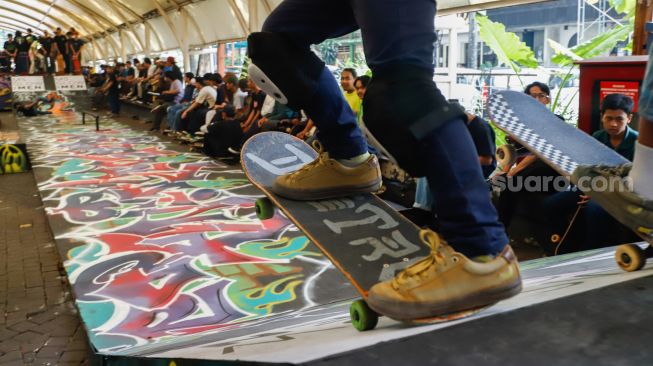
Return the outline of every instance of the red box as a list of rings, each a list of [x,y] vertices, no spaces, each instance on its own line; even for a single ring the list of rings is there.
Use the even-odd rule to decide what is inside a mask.
[[[600,57],[577,62],[580,67],[579,105],[579,114],[578,127],[589,134],[601,128],[600,117],[600,103],[604,96],[616,90],[624,90],[623,94],[634,96],[636,104],[639,91],[645,73],[648,56],[624,56],[620,57]]]

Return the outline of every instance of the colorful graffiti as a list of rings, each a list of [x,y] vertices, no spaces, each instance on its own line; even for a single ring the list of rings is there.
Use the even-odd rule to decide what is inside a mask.
[[[261,195],[246,179],[239,167],[225,165],[200,155],[174,151],[155,138],[114,123],[103,123],[101,132],[95,132],[91,127],[61,123],[61,119],[42,116],[21,120],[22,131],[27,140],[42,198],[60,250],[64,247],[67,258],[64,264],[74,291],[77,303],[94,346],[102,352],[125,352],[136,347],[160,343],[181,336],[190,336],[232,329],[252,320],[263,319],[272,315],[339,300],[314,289],[345,282],[315,247],[281,214],[263,223],[256,218],[253,201]],[[350,297],[352,292],[343,291],[340,299]]]

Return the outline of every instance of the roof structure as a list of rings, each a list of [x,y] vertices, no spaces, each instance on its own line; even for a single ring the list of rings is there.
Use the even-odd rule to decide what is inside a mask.
[[[75,28],[83,39],[89,41],[84,54],[86,60],[106,59],[121,57],[125,60],[127,55],[146,54],[176,49],[186,50],[193,47],[243,39],[251,32],[259,30],[265,18],[283,0],[0,0],[0,28],[11,31],[33,29],[37,35],[46,29],[51,31],[58,26],[65,30]],[[543,0],[439,0],[438,5],[440,15],[534,2]]]

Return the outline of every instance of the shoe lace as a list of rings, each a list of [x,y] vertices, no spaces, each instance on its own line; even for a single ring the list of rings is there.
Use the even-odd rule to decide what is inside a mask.
[[[329,155],[324,149],[322,144],[318,140],[314,140],[312,144],[313,148],[318,152],[318,157],[313,161],[303,166],[299,169],[287,175],[287,179],[290,181],[294,181],[297,177],[301,176],[303,172],[310,170],[317,166],[326,165],[329,159]]]
[[[422,242],[430,246],[431,250],[430,254],[417,262],[411,265],[405,269],[395,277],[392,284],[396,287],[397,286],[411,278],[420,275],[433,266],[444,265],[446,261],[441,249],[442,247],[443,241],[438,234],[431,230],[424,229],[420,231],[420,238]]]

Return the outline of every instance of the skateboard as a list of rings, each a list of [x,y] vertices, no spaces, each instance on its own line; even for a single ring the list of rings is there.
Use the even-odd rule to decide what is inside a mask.
[[[276,214],[282,214],[294,223],[344,275],[358,291],[363,298],[353,302],[350,307],[350,314],[353,326],[360,331],[373,329],[377,324],[379,315],[369,308],[365,301],[369,289],[376,283],[390,279],[401,270],[429,254],[429,248],[422,243],[419,235],[420,229],[374,194],[360,194],[337,199],[310,201],[288,200],[269,191],[276,177],[296,170],[317,158],[317,152],[303,141],[289,134],[278,132],[262,132],[248,139],[241,150],[241,164],[248,179],[265,194],[266,198],[257,199],[255,207],[258,219],[265,220],[271,218]],[[484,309],[483,307],[425,319],[406,321],[411,324],[429,324],[454,320],[470,316]]]
[[[582,177],[574,173],[578,167],[599,165],[616,169],[630,162],[626,159],[591,136],[558,118],[548,108],[524,93],[513,91],[498,91],[491,96],[488,105],[488,112],[495,125],[563,176],[568,177],[573,184],[577,184]],[[641,269],[645,264],[647,258],[653,257],[653,222],[648,228],[620,216],[606,198],[606,193],[590,190],[584,192],[622,223],[634,231],[649,244],[646,250],[635,244],[620,245],[617,249],[615,255],[618,265],[627,272]]]

